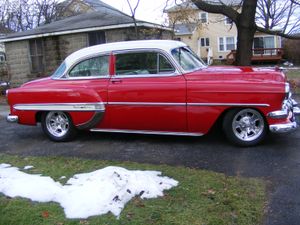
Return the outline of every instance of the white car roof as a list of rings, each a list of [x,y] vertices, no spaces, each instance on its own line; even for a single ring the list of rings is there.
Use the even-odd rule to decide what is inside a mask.
[[[124,50],[145,49],[160,49],[169,52],[173,49],[179,47],[188,46],[182,42],[169,40],[144,40],[142,41],[131,41],[117,42],[97,45],[81,49],[73,53],[66,58],[65,61],[68,67],[70,66],[82,58],[87,57],[85,56],[93,55],[101,53],[116,51]]]

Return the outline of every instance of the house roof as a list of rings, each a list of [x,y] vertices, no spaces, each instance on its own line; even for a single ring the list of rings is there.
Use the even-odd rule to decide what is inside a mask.
[[[187,1],[172,7],[164,11],[168,12],[166,13],[171,12],[175,12],[182,9],[196,9],[197,11],[198,7],[195,4],[189,1]],[[222,5],[224,4],[230,6],[238,6],[243,1],[241,0],[204,0],[202,1],[206,2],[210,4],[217,5]]]
[[[0,42],[6,42],[13,41],[22,40],[41,37],[77,33],[86,32],[98,30],[104,30],[121,28],[130,27],[134,27],[133,19],[128,15],[106,4],[99,1],[93,0],[85,0],[92,2],[97,2],[97,11],[91,12],[86,13],[75,16],[70,17],[44,25],[43,25],[31,30],[6,35],[5,37],[0,38]],[[137,25],[147,27],[164,29],[169,30],[169,29],[157,24],[147,22],[139,20],[137,20]]]
[[[191,35],[195,30],[197,26],[196,24],[175,24],[175,34],[178,35]]]

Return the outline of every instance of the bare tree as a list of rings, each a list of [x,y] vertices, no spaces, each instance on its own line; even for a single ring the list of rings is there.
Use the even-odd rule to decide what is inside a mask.
[[[168,20],[169,27],[171,27],[173,31],[173,35],[175,34],[176,26],[176,25],[180,24],[184,24],[188,26],[191,26],[191,29],[198,27],[202,25],[201,22],[195,14],[195,10],[193,7],[193,3],[188,1],[181,4],[175,3],[178,5],[176,5],[174,10],[167,10],[169,2],[169,0],[167,0],[163,11],[168,13],[169,17],[169,22]],[[174,38],[174,37],[175,36],[171,37]]]
[[[32,29],[43,24],[52,22],[55,18],[57,8],[58,0],[0,0],[1,7],[0,10],[0,23],[5,27],[16,32],[21,31]]]
[[[269,30],[276,30],[281,32],[282,34],[287,35],[291,34],[300,30],[300,16],[296,15],[300,12],[300,5],[296,4],[293,0],[292,1],[278,0],[259,0],[258,2],[256,18],[256,23],[259,28],[263,28]]]
[[[290,0],[295,4],[300,5],[300,0]]]
[[[137,0],[135,6],[133,7],[130,2],[131,1],[127,0],[128,5],[130,9],[131,15],[132,18],[134,23],[135,29],[135,33],[136,39],[139,39],[139,33],[137,23],[136,16],[136,12],[138,7],[140,3],[140,0]]]

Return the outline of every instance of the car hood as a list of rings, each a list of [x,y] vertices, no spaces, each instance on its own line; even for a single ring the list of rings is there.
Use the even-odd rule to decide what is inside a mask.
[[[209,66],[209,67],[186,74],[185,77],[188,80],[207,80],[222,81],[220,80],[229,81],[242,81],[265,82],[286,82],[286,76],[277,68],[264,68],[246,67],[224,66]]]

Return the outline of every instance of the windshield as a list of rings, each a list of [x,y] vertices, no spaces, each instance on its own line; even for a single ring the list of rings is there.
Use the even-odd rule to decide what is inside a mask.
[[[172,50],[171,52],[173,56],[176,60],[181,66],[185,71],[191,71],[206,67],[205,63],[193,52],[188,48],[186,47],[180,47],[182,48],[177,48]]]
[[[57,69],[53,74],[51,77],[52,78],[60,78],[64,73],[66,69],[66,65],[64,61]]]

